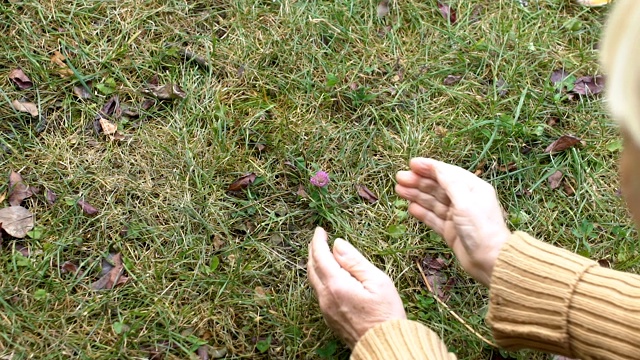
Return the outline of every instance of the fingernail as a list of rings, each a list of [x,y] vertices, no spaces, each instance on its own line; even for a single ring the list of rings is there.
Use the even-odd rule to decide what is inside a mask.
[[[334,242],[334,250],[338,256],[344,257],[348,255],[348,243],[344,240],[340,238],[337,238]]]

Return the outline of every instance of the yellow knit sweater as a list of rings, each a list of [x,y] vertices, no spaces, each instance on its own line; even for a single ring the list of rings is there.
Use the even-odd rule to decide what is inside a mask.
[[[570,252],[539,241],[522,232],[515,232],[503,247],[493,271],[490,292],[490,306],[487,319],[499,346],[509,349],[529,348],[585,360],[594,359],[640,359],[640,276],[599,267],[597,263]],[[369,360],[378,359],[391,360],[428,359],[432,360],[455,359],[435,333],[422,324],[406,320],[392,320],[379,325],[369,330],[357,343],[351,356],[355,360]]]

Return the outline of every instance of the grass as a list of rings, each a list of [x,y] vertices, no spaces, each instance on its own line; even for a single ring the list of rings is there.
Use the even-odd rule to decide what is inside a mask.
[[[307,243],[318,224],[352,242],[395,280],[411,317],[430,325],[462,359],[487,359],[497,355],[435,302],[423,286],[414,261],[430,254],[451,259],[451,253],[436,235],[407,215],[393,191],[395,171],[404,169],[412,156],[430,156],[476,171],[497,188],[511,226],[595,259],[609,258],[619,270],[637,271],[639,259],[633,230],[622,202],[617,196],[617,132],[599,98],[563,101],[549,82],[550,71],[562,67],[576,75],[599,74],[597,45],[607,9],[586,9],[564,0],[541,0],[524,6],[518,1],[451,1],[459,20],[449,25],[432,0],[393,2],[388,16],[377,19],[375,1],[331,1],[169,0],[36,2],[15,0],[0,5],[0,74],[20,66],[36,85],[31,90],[17,90],[5,75],[0,77],[0,170],[19,170],[28,184],[54,190],[60,199],[49,207],[41,195],[25,201],[43,235],[23,240],[5,240],[0,255],[0,355],[11,358],[143,358],[156,346],[169,358],[190,358],[202,343],[227,350],[227,358],[348,358],[348,352],[325,326],[306,278]],[[93,134],[93,120],[113,87],[123,106],[139,108],[147,81],[156,74],[160,83],[178,83],[187,93],[186,99],[154,104],[137,119],[113,118],[131,140],[117,143]],[[487,309],[486,290],[470,280],[453,260],[447,274],[458,279],[447,304],[483,335],[490,333],[482,318]],[[87,286],[99,277],[101,258],[111,252],[122,252],[129,282],[115,290],[93,291]],[[81,84],[78,77],[61,78],[49,60],[55,50],[63,52],[84,81],[92,81],[95,97],[83,101],[73,95],[72,86]],[[329,172],[332,181],[321,205],[295,194],[300,184],[311,194],[308,179],[318,168]],[[545,146],[566,132],[580,136],[587,145],[552,156],[542,153]],[[13,111],[9,101],[23,98],[35,102],[47,121]],[[259,178],[247,191],[232,195],[225,190],[232,181],[250,171]],[[559,168],[576,194],[549,189],[546,178]],[[353,185],[364,184],[381,199],[373,206],[358,198]],[[86,217],[74,203],[82,197],[101,211],[97,217]],[[84,274],[62,274],[57,264],[73,260]],[[184,48],[205,58],[207,67],[179,56]],[[459,83],[446,87],[442,81],[449,74],[462,76]],[[518,170],[506,173],[498,168],[514,161]],[[510,355],[522,359],[546,357],[524,352]],[[25,260],[15,245],[28,246],[31,255]],[[546,125],[551,116],[561,120],[557,126]],[[525,144],[534,149],[525,155],[521,150]]]

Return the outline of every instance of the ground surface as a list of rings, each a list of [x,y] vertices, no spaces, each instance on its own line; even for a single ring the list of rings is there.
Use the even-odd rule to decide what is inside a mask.
[[[633,271],[639,260],[633,231],[617,191],[618,134],[598,96],[578,97],[558,90],[549,79],[552,71],[562,68],[575,77],[599,74],[597,45],[607,9],[586,9],[563,0],[517,1],[451,1],[456,17],[453,24],[443,17],[435,1],[391,1],[389,14],[380,20],[375,1],[255,1],[251,0],[175,1],[12,1],[0,3],[0,146],[0,172],[20,171],[25,183],[42,190],[21,203],[34,214],[36,228],[24,240],[5,238],[0,253],[0,354],[6,358],[135,358],[151,356],[188,359],[203,344],[227,351],[227,358],[344,358],[349,354],[325,326],[306,280],[307,244],[316,225],[351,241],[396,281],[411,317],[430,325],[462,359],[499,358],[434,299],[424,286],[414,261],[432,257],[444,259],[445,267],[431,268],[437,279],[451,278],[446,304],[482,336],[490,334],[482,319],[487,309],[486,291],[467,277],[437,236],[405,214],[406,204],[395,197],[393,176],[414,156],[431,156],[470,169],[497,187],[511,227],[596,259],[609,259],[615,268]],[[101,277],[101,258],[120,253],[128,280],[114,289],[92,290],[92,283]],[[118,95],[120,110],[101,116],[117,125],[124,140],[109,140],[99,122],[99,112],[113,95]],[[154,85],[178,84],[187,96],[144,104],[146,90]],[[545,146],[568,132],[581,138],[585,144],[551,155],[544,153]],[[308,183],[317,169],[328,172],[332,181],[324,194]],[[30,89],[18,89],[7,74],[20,67],[33,83]],[[228,186],[248,172],[257,176],[249,188],[229,193]],[[12,109],[13,99],[34,103],[41,114],[35,117]],[[355,185],[364,185],[380,199],[374,205],[358,196]],[[559,169],[564,175],[563,183],[551,190],[547,178]],[[73,90],[86,82],[93,97],[80,100]],[[76,203],[85,200],[100,212],[90,217]],[[57,201],[49,206],[44,189],[57,193]],[[2,181],[0,194],[7,194],[10,186]],[[534,355],[521,353],[510,356],[531,359]],[[185,59],[184,49],[200,57]]]

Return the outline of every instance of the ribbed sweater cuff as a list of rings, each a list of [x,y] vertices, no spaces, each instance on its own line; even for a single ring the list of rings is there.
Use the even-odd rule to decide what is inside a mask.
[[[406,320],[390,320],[369,329],[356,345],[351,355],[351,360],[408,360],[417,359],[440,360],[456,360],[455,355],[448,353],[446,346],[434,332],[425,326],[417,322]]]
[[[522,232],[514,232],[501,250],[492,275],[490,293],[490,307],[487,320],[492,328],[494,337],[500,346],[508,349],[529,348],[570,356],[572,351],[569,340],[569,325],[568,321],[573,294],[580,279],[589,268],[597,266],[595,262],[570,252],[539,241]]]

